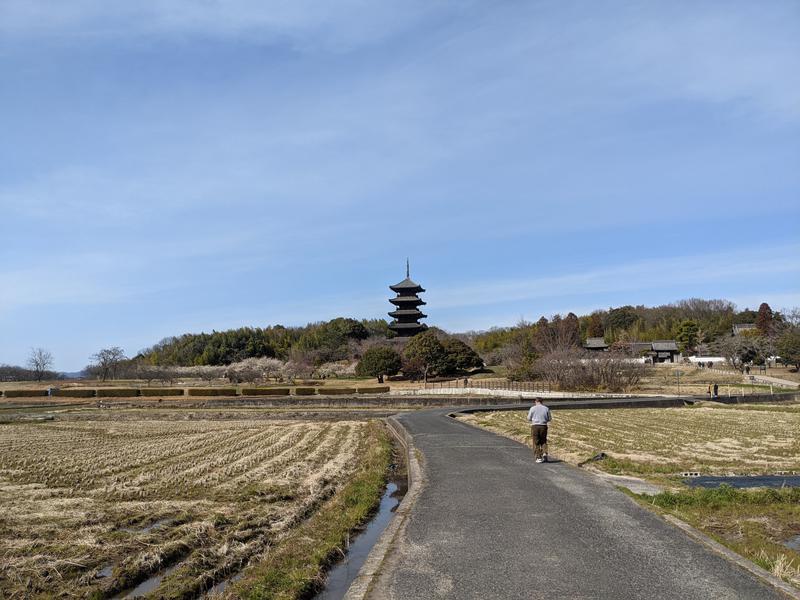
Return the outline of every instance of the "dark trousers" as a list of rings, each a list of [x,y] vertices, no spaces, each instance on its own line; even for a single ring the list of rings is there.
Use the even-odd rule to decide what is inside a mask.
[[[547,454],[547,432],[548,428],[547,425],[531,425],[531,432],[532,442],[534,449],[534,454],[535,458],[540,458],[545,454]]]

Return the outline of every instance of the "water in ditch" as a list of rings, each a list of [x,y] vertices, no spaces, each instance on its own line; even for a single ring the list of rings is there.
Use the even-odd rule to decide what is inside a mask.
[[[164,578],[178,568],[181,563],[178,563],[162,570],[130,589],[122,591],[114,596],[112,600],[120,600],[132,598],[136,598],[154,591],[161,583]]]
[[[345,555],[341,561],[332,567],[327,576],[325,588],[315,596],[313,600],[338,600],[342,599],[364,563],[370,551],[388,525],[407,490],[407,480],[403,477],[397,477],[388,483],[382,497],[377,511],[375,515],[361,532],[351,539]]]
[[[691,487],[715,488],[723,484],[729,485],[735,488],[747,488],[766,487],[771,488],[794,487],[800,487],[800,475],[760,475],[756,476],[704,476],[687,478],[682,481]]]

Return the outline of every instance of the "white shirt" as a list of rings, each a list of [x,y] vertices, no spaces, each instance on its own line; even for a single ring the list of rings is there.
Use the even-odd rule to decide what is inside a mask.
[[[527,420],[531,422],[534,425],[546,425],[551,419],[550,409],[546,406],[541,404],[534,404],[530,409],[527,416]]]

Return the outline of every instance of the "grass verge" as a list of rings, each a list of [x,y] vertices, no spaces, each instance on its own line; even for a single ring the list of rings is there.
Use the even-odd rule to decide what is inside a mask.
[[[386,482],[386,477],[392,454],[392,449],[389,434],[381,424],[373,422],[363,450],[365,458],[360,469],[348,483],[303,524],[296,528],[273,549],[264,560],[247,570],[243,579],[235,584],[235,596],[252,600],[291,600],[309,598],[323,586],[323,573],[343,552],[349,533],[365,522],[373,512],[379,501]]]
[[[690,524],[732,550],[757,564],[788,583],[800,588],[800,552],[786,546],[785,542],[800,534],[800,488],[743,490],[724,485],[714,489],[696,488],[678,492],[669,491],[653,496],[631,494],[639,503],[660,513],[670,514]]]

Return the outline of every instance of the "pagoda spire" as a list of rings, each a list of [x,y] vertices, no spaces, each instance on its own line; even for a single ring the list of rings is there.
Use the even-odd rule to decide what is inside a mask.
[[[407,257],[406,266],[406,278],[410,278],[410,265],[409,260]]]

